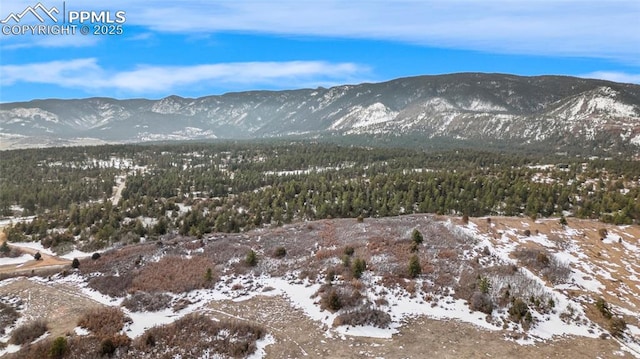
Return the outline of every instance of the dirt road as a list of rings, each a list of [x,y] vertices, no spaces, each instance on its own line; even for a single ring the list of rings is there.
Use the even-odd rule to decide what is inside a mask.
[[[56,256],[52,256],[42,252],[41,252],[41,259],[37,260],[33,259],[25,263],[18,264],[0,265],[0,274],[25,274],[33,271],[37,272],[45,270],[58,269],[62,269],[70,265],[71,261],[66,259],[60,258]],[[9,246],[19,248],[24,253],[34,255],[38,250],[30,248],[17,246],[13,244],[9,244]],[[4,237],[4,233],[0,233],[0,245],[5,241]]]

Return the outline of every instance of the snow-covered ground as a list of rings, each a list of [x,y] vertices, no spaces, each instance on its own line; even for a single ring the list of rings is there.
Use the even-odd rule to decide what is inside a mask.
[[[585,305],[593,305],[583,296],[576,297],[568,292],[577,291],[601,295],[606,287],[604,282],[613,280],[610,272],[600,265],[594,264],[578,241],[584,236],[583,230],[566,226],[559,230],[553,229],[549,234],[537,233],[525,236],[520,228],[531,228],[528,223],[519,223],[520,229],[507,227],[496,232],[494,222],[487,226],[494,231],[487,230],[471,222],[464,226],[449,221],[444,225],[453,232],[462,233],[475,243],[472,252],[477,253],[487,250],[492,254],[483,259],[483,265],[514,265],[519,263],[512,255],[520,245],[534,245],[549,251],[556,259],[570,267],[571,272],[567,283],[552,285],[527,268],[519,266],[518,275],[528,280],[535,288],[530,289],[542,297],[552,299],[554,303],[553,309],[545,313],[531,307],[532,325],[527,329],[511,321],[505,309],[494,309],[490,316],[481,312],[471,310],[465,300],[454,298],[452,287],[439,294],[423,292],[423,279],[415,279],[415,291],[410,293],[402,287],[389,287],[384,285],[383,278],[368,271],[361,277],[363,295],[370,303],[384,303],[374,307],[389,314],[392,322],[386,329],[370,326],[334,326],[334,321],[340,313],[321,309],[318,291],[326,279],[321,274],[315,279],[300,279],[296,271],[277,277],[267,274],[223,275],[212,289],[202,289],[180,294],[170,294],[174,301],[183,300],[189,304],[179,311],[169,308],[154,312],[135,312],[122,308],[132,320],[122,331],[131,338],[138,337],[151,327],[171,323],[191,313],[213,311],[208,304],[214,301],[228,300],[240,302],[259,296],[281,296],[287,299],[293,307],[299,309],[310,319],[318,323],[327,337],[340,338],[359,336],[378,338],[392,338],[408,319],[420,316],[436,319],[461,321],[489,331],[515,332],[523,335],[516,341],[524,346],[559,337],[574,336],[597,338],[609,331],[588,319],[585,310]],[[108,306],[120,306],[125,298],[112,298],[87,287],[87,279],[76,272],[68,276],[55,279],[55,283],[62,283],[75,286],[87,297]],[[609,234],[600,242],[631,254],[640,248],[637,238],[629,238],[621,232]],[[624,350],[640,358],[640,346],[629,338],[640,335],[639,326],[629,325],[628,332],[631,336],[619,340]],[[264,357],[264,347],[273,344],[276,340],[268,335],[258,343],[258,349],[252,358]],[[492,291],[498,291],[509,283],[509,278],[494,278]],[[53,254],[38,243],[17,243],[18,246],[36,249],[44,253]],[[75,250],[62,257],[69,259],[86,257],[92,254]],[[622,262],[637,279],[640,275],[634,262]],[[613,307],[617,311],[632,315],[638,315],[634,310]],[[48,280],[35,277],[30,280],[49,284]],[[471,259],[473,255],[466,252],[465,259]],[[638,294],[639,287],[632,292]],[[5,350],[16,350],[11,346]]]

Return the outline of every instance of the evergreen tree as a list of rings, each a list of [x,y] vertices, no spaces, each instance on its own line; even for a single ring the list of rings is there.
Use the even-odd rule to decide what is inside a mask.
[[[419,231],[416,229],[414,229],[412,233],[412,239],[415,244],[419,245],[423,243],[423,236],[420,231]]]
[[[421,266],[419,258],[417,255],[412,255],[410,258],[408,267],[408,271],[409,275],[411,278],[415,278],[421,274]]]

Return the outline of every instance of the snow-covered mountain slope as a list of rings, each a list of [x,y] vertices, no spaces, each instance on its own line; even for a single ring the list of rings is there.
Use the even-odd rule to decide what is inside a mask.
[[[0,104],[0,131],[6,136],[46,137],[64,139],[93,138],[114,142],[130,142],[150,140],[214,138],[261,138],[306,134],[312,136],[331,134],[421,135],[425,138],[440,137],[481,141],[505,141],[519,143],[553,143],[558,148],[577,144],[640,151],[640,85],[635,85],[557,76],[523,77],[509,75],[465,73],[447,75],[404,78],[382,83],[338,86],[329,89],[323,88],[286,91],[252,91],[191,99],[173,96],[158,100],[117,100],[105,98],[95,98],[76,100],[36,100],[28,102]]]

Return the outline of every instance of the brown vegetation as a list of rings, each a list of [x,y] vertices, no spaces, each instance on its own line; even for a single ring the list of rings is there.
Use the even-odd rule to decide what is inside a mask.
[[[192,314],[184,317],[171,324],[150,329],[135,341],[129,352],[129,356],[139,358],[159,358],[192,357],[201,357],[215,354],[237,358],[244,357],[254,352],[256,341],[264,336],[265,330],[260,326],[244,322],[232,321],[214,321],[201,314]]]
[[[172,298],[170,295],[163,293],[150,293],[139,291],[129,296],[122,302],[122,306],[134,312],[148,311],[152,312],[161,310],[170,307]]]
[[[195,256],[189,259],[184,257],[172,256],[162,257],[158,262],[146,263],[139,272],[133,279],[129,291],[162,292],[184,293],[196,289],[211,287],[214,281],[207,281],[205,277],[207,269],[213,267],[214,263],[204,256]]]
[[[12,331],[11,336],[9,343],[19,345],[27,344],[38,338],[48,331],[47,324],[45,320],[39,319],[24,324],[18,327]]]
[[[121,331],[126,323],[130,321],[130,318],[126,317],[120,308],[114,307],[102,307],[89,310],[82,316],[78,322],[78,326],[85,328],[100,337],[112,336]]]

